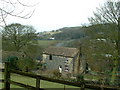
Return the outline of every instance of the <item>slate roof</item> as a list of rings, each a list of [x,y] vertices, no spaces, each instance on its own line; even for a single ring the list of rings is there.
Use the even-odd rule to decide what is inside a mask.
[[[49,47],[44,49],[43,54],[55,55],[58,56],[71,57],[73,58],[79,51],[77,48],[73,48],[61,47],[55,47],[51,46]]]

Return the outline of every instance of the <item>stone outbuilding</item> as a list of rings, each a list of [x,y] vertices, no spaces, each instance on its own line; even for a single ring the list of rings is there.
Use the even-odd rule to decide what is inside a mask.
[[[80,68],[79,66],[81,65],[77,62],[80,62],[79,59],[80,61],[79,56],[79,50],[76,48],[61,47],[55,47],[51,46],[46,48],[45,48],[43,52],[43,62],[46,63],[46,69],[49,70],[53,70],[57,69],[62,68],[62,72],[76,73],[79,72],[77,71],[81,69]]]

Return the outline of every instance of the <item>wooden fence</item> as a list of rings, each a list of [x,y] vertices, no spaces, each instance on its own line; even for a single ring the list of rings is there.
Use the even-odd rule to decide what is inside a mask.
[[[4,80],[0,80],[0,81],[4,82],[4,89],[2,90],[10,90],[10,84],[12,84],[22,87],[32,90],[46,90],[42,88],[40,88],[40,80],[43,80],[53,82],[62,84],[67,85],[80,87],[80,90],[85,90],[85,88],[97,90],[120,90],[120,87],[115,87],[107,86],[103,85],[103,86],[100,85],[86,84],[82,82],[73,82],[60,80],[56,79],[52,79],[47,77],[42,76],[29,73],[25,72],[23,72],[15,70],[10,69],[9,65],[10,64],[6,62],[5,64],[4,75]],[[15,81],[12,81],[10,78],[10,74],[13,73],[29,77],[37,79],[36,80],[36,87],[35,87],[28,85],[23,84]],[[65,86],[64,89],[65,90]]]

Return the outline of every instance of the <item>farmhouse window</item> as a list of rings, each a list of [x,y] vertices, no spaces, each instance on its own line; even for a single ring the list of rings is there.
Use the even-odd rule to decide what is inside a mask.
[[[68,63],[68,59],[67,60],[66,58],[65,63]]]
[[[49,55],[49,60],[52,60],[52,55]]]
[[[65,70],[66,72],[70,70],[69,69],[68,65],[65,65]]]
[[[65,72],[68,72],[70,70],[66,69],[65,68]]]

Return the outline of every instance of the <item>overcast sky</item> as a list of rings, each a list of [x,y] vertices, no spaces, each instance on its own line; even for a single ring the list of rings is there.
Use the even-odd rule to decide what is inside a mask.
[[[36,8],[36,9],[33,15],[30,19],[21,19],[10,17],[7,21],[8,25],[10,23],[18,23],[31,25],[35,27],[35,28],[38,32],[45,31],[49,31],[58,29],[64,27],[69,27],[80,26],[84,24],[88,24],[89,23],[88,18],[89,17],[93,16],[93,11],[97,10],[96,9],[96,7],[98,7],[106,1],[106,0],[30,0],[24,0],[24,2],[26,1],[28,4],[28,1],[32,3],[32,1],[35,3],[39,2],[39,4],[32,8]]]

